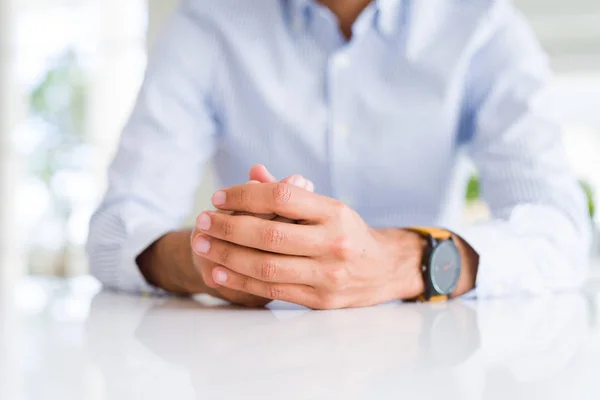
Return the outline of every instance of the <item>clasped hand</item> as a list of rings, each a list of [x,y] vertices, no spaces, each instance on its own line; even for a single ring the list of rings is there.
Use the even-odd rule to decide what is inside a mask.
[[[246,293],[263,299],[288,301],[315,309],[332,309],[373,305],[390,300],[411,297],[423,289],[419,269],[421,240],[412,234],[398,230],[378,231],[369,227],[357,213],[346,205],[336,200],[287,183],[262,183],[240,185],[222,190],[214,194],[212,202],[219,211],[202,213],[198,218],[192,238],[192,248],[196,257],[211,261],[210,271],[203,271],[206,283],[214,288]],[[260,218],[256,215],[275,215],[298,223],[283,222],[279,219]]]

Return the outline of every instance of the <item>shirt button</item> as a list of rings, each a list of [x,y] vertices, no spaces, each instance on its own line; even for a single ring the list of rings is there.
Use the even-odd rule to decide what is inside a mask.
[[[341,53],[341,54],[336,55],[334,59],[335,65],[339,68],[345,68],[349,66],[350,62],[349,56],[345,54]]]
[[[348,138],[349,132],[348,126],[345,124],[340,124],[342,123],[336,125],[334,129],[334,134],[338,137],[343,140],[345,140]]]

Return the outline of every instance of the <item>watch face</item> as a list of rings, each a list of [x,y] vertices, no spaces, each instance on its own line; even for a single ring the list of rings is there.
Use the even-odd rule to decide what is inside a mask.
[[[448,295],[452,293],[456,287],[460,276],[461,264],[460,256],[457,248],[453,241],[445,241],[435,248],[431,258],[430,269],[431,280],[435,290],[441,295]]]

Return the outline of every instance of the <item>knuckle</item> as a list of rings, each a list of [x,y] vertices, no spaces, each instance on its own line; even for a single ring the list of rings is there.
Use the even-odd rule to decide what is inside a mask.
[[[264,230],[262,240],[264,244],[270,247],[278,247],[283,244],[285,240],[285,236],[283,232],[279,229],[274,227],[270,227]]]
[[[244,290],[248,289],[249,285],[250,279],[248,276],[242,275],[240,278],[240,289],[243,290]]]
[[[268,290],[269,294],[269,298],[273,300],[279,300],[282,298],[283,294],[281,286],[277,284],[272,284],[274,285],[270,285]]]
[[[218,255],[219,262],[223,265],[227,265],[229,261],[230,255],[230,249],[227,247],[229,246],[224,246],[219,250]]]
[[[336,202],[334,206],[334,212],[337,218],[341,219],[345,219],[353,214],[353,211],[349,206],[342,202]]]
[[[350,238],[346,235],[342,235],[334,239],[331,245],[331,250],[334,256],[338,259],[345,261],[351,260],[354,256],[354,247]]]
[[[240,203],[240,204],[244,204],[248,202],[250,198],[250,192],[249,188],[245,187],[241,187],[239,191],[239,195],[238,200]]]
[[[258,272],[258,278],[264,281],[268,281],[273,280],[276,276],[278,272],[278,265],[272,258],[266,258],[260,261]]]
[[[284,183],[279,183],[274,186],[272,195],[273,197],[273,201],[278,205],[284,205],[288,203],[292,195],[292,189],[291,185]]]
[[[326,272],[326,278],[329,283],[333,286],[341,290],[347,287],[349,279],[349,274],[347,270],[342,267],[337,266],[332,268]]]
[[[222,233],[225,238],[231,238],[233,235],[235,229],[234,228],[233,220],[232,222],[229,218],[223,220],[222,227]]]

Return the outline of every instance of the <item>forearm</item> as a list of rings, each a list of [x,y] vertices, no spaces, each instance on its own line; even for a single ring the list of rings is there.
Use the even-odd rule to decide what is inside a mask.
[[[212,290],[205,285],[200,272],[193,263],[190,240],[191,230],[183,230],[168,233],[148,247],[136,260],[142,274],[149,283],[164,290],[180,295],[203,294],[209,294]]]
[[[549,291],[574,289],[585,280],[587,270],[590,238],[589,224],[583,215],[576,224],[573,219],[567,218],[556,208],[538,205],[523,205],[513,212],[510,218],[503,220],[498,219],[469,227],[461,233],[481,255],[481,259],[477,281],[477,297],[493,297],[520,294],[536,295]]]

